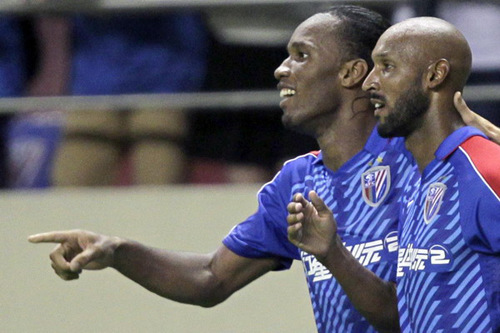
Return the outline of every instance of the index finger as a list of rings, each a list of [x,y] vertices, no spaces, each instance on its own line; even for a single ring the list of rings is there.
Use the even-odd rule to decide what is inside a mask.
[[[61,243],[65,241],[69,238],[69,232],[63,231],[53,231],[55,232],[50,232],[42,233],[31,235],[28,237],[28,241],[32,243]]]

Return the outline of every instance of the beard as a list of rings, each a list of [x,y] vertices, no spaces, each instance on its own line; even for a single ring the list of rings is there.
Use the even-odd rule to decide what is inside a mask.
[[[430,104],[430,98],[424,94],[420,88],[420,80],[419,80],[413,84],[410,89],[400,96],[396,101],[393,112],[380,121],[377,127],[378,132],[380,136],[385,138],[392,137],[406,137],[419,127],[422,121],[422,117],[428,109]]]

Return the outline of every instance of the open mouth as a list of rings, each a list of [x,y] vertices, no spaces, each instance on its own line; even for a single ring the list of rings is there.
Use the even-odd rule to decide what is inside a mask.
[[[286,88],[282,88],[280,91],[280,97],[282,98],[287,97],[291,97],[295,95],[296,91],[294,89]]]
[[[373,106],[374,106],[375,110],[376,111],[381,109],[384,108],[385,104],[385,102],[380,96],[372,95],[371,96],[370,101]]]
[[[385,105],[384,103],[380,102],[377,102],[373,103],[373,104],[376,110],[383,108]]]

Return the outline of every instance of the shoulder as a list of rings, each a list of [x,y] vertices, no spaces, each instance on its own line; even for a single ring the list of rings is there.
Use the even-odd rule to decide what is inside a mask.
[[[473,169],[482,180],[492,191],[496,193],[497,197],[500,196],[500,146],[481,136],[473,136],[462,143],[459,147],[460,151],[464,154]]]
[[[263,185],[260,192],[266,189],[275,188],[279,188],[283,190],[288,189],[293,184],[299,182],[303,182],[306,176],[310,171],[313,164],[320,161],[320,151],[313,151],[296,157],[288,160],[284,162],[282,168],[275,176],[271,181]]]
[[[297,156],[297,157],[290,159],[284,162],[283,167],[283,169],[298,169],[309,166],[311,164],[320,159],[320,151],[311,151],[309,153]]]

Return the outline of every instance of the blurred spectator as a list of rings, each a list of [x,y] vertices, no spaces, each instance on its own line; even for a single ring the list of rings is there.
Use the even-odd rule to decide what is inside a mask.
[[[58,52],[52,52],[57,48],[53,44],[58,42],[59,33],[62,27],[58,23],[58,19],[45,17],[33,18],[3,17],[0,23],[1,54],[0,59],[2,70],[2,85],[0,92],[2,96],[18,97],[23,95],[40,96],[61,94],[63,85],[58,78],[65,75],[63,67],[67,64]],[[5,162],[2,174],[6,175],[5,184],[10,188],[37,188],[49,186],[49,177],[54,154],[60,133],[60,118],[58,114],[53,112],[37,112],[31,113],[26,110],[12,110],[18,111],[3,124],[3,138]]]
[[[118,14],[94,16],[80,15],[73,20],[72,51],[71,93],[75,95],[107,95],[141,93],[160,93],[198,90],[201,86],[205,76],[207,52],[207,37],[202,16],[187,11],[161,14]],[[118,182],[129,184],[160,184],[181,182],[185,180],[186,158],[183,147],[187,126],[184,113],[176,110],[126,110],[103,112],[92,112],[68,112],[66,117],[65,136],[57,157],[54,173],[54,183],[61,186],[82,185],[112,185]],[[131,169],[129,174],[123,172],[124,165]]]
[[[9,187],[14,188],[43,188],[51,185],[50,180],[56,150],[61,139],[61,127],[62,113],[57,110],[48,110],[33,112],[26,110],[19,110],[23,113],[18,113],[9,124]],[[30,19],[24,31],[25,48],[29,77],[23,94],[30,96],[55,96],[64,94],[69,67],[67,31],[68,27],[64,19],[59,17],[37,17]]]
[[[423,0],[416,0],[402,6],[395,12],[394,20],[397,22],[412,16],[435,16],[445,19],[457,27],[465,36],[469,42],[473,53],[472,71],[468,81],[468,86],[479,85],[500,85],[500,41],[500,34],[496,33],[500,30],[500,3],[496,1],[483,1]],[[467,101],[468,105],[474,110],[500,127],[500,99],[495,100],[473,101]]]
[[[1,16],[0,19],[0,97],[15,97],[21,95],[26,77],[23,44],[21,24],[18,19],[14,17]],[[0,188],[5,188],[7,184],[7,134],[8,122],[12,116],[9,114],[0,114]]]

